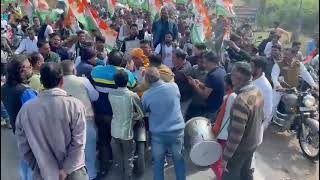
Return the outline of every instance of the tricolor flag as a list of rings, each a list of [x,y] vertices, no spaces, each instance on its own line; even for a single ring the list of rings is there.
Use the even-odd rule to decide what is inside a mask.
[[[192,28],[191,33],[191,39],[193,43],[201,43],[205,40],[203,39],[207,39],[211,38],[212,34],[212,30],[210,18],[208,14],[208,9],[205,5],[203,1],[204,0],[193,0],[192,2],[194,6],[193,7],[193,11],[195,15],[195,22]]]
[[[221,15],[225,17],[234,17],[235,15],[234,11],[233,10],[233,4],[232,0],[217,0],[216,3],[215,10],[216,8],[216,14],[217,16]]]
[[[74,15],[79,22],[84,25],[85,29],[88,30],[96,30],[100,31],[101,35],[105,37],[106,39],[106,46],[109,52],[110,51],[111,51],[115,45],[116,41],[118,35],[117,32],[110,28],[106,22],[100,18],[96,10],[93,9],[89,7],[89,5],[86,1],[74,0],[69,0],[69,9],[72,12],[68,12],[68,15]],[[115,3],[117,2],[113,0]]]
[[[101,19],[96,11],[91,8],[89,12],[87,12],[90,18],[92,18],[93,24],[94,22],[93,26],[97,27],[100,32],[101,32],[102,36],[106,38],[106,46],[109,52],[113,49],[116,43],[116,38],[117,40],[118,33],[109,27],[109,26],[105,21]],[[87,9],[89,9],[88,7]]]
[[[162,6],[163,5],[161,0],[149,0],[149,9],[148,9],[151,14],[151,15],[153,19],[153,20],[157,20],[159,16],[160,11]]]
[[[52,9],[56,7],[51,7],[49,6],[47,1],[45,0],[24,0],[24,5],[25,11],[27,15],[31,20],[32,16],[38,16],[42,22],[45,22],[47,16],[48,17],[53,21],[56,21],[59,17],[59,13],[61,13],[61,11],[58,11],[54,9]],[[50,0],[49,2],[51,2]]]
[[[114,14],[116,5],[118,1],[116,0],[107,0],[107,11],[109,14],[111,18]]]

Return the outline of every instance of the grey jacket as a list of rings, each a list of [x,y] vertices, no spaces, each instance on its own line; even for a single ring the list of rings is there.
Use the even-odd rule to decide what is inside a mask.
[[[38,97],[27,102],[21,109],[17,116],[16,125],[16,134],[19,152],[23,159],[28,162],[34,173],[34,179],[57,180],[59,179],[59,170],[62,169],[68,174],[85,166],[85,161],[84,148],[86,139],[85,108],[81,101],[75,98],[68,96],[66,92],[59,88],[52,89],[43,91]]]

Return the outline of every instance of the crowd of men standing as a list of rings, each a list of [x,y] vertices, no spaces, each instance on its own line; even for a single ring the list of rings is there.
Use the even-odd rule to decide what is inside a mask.
[[[252,160],[256,149],[262,142],[263,131],[267,128],[271,120],[273,112],[280,100],[273,89],[284,88],[278,80],[280,75],[293,87],[299,87],[298,74],[314,88],[319,88],[302,63],[303,56],[299,50],[302,43],[294,42],[292,48],[283,48],[279,40],[281,35],[278,27],[255,49],[249,36],[251,29],[246,25],[233,32],[229,40],[222,40],[227,48],[221,52],[212,50],[205,44],[191,44],[189,27],[185,21],[181,22],[184,28],[178,28],[177,22],[171,19],[167,8],[162,8],[160,18],[151,25],[146,15],[141,14],[134,21],[132,11],[112,21],[112,26],[119,31],[118,39],[122,41],[121,47],[108,53],[104,46],[107,40],[95,31],[87,32],[77,25],[73,27],[62,27],[55,24],[48,18],[42,25],[38,16],[31,19],[10,17],[9,26],[1,24],[1,54],[8,54],[11,59],[1,59],[1,71],[2,77],[1,98],[2,104],[1,108],[2,124],[12,128],[17,141],[21,160],[20,165],[21,179],[76,180],[98,179],[105,176],[113,165],[120,171],[118,179],[131,180],[133,176],[133,165],[135,145],[133,138],[133,126],[136,121],[148,116],[148,129],[150,133],[154,176],[154,180],[164,180],[164,169],[166,158],[172,156],[177,180],[186,180],[186,167],[183,154],[184,150],[184,134],[185,122],[193,117],[200,116],[206,117],[214,124],[213,131],[224,150],[220,160],[211,167],[219,180],[244,180],[253,179]],[[14,50],[10,46],[10,38],[7,36],[10,28],[24,32],[26,36]],[[315,46],[309,51],[316,51],[319,45],[318,35],[313,39]],[[219,16],[217,22],[228,25],[229,19]],[[139,46],[128,50],[131,41],[139,41]],[[69,31],[75,34],[74,38],[66,38]],[[100,168],[95,167],[98,159]],[[33,26],[23,26],[32,22]]]

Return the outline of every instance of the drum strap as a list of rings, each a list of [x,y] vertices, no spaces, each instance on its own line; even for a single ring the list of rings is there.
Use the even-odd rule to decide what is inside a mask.
[[[216,136],[217,138],[221,132],[230,120],[230,116],[224,124],[223,123],[222,129],[221,127]]]

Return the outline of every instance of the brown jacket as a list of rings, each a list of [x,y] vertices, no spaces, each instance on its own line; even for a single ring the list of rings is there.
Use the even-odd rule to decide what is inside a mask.
[[[291,87],[298,87],[299,81],[299,75],[298,77],[300,70],[300,62],[296,59],[294,59],[291,64],[288,64],[283,61],[278,62],[278,63],[280,70],[281,74],[284,78],[284,81]],[[286,84],[281,83],[281,86],[289,88]]]

